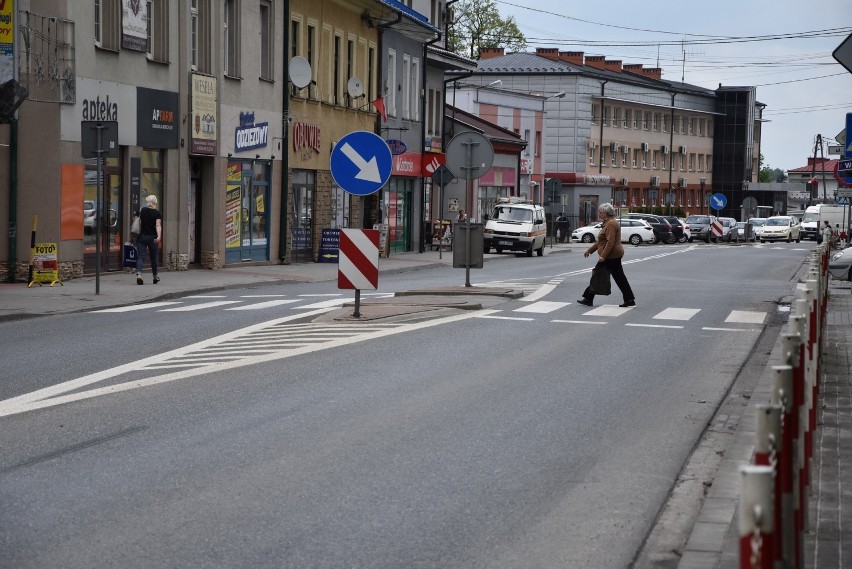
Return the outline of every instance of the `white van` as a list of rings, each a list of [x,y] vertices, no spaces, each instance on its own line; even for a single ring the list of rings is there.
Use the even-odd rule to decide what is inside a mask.
[[[484,252],[488,254],[493,247],[498,254],[504,251],[526,252],[527,256],[532,256],[535,251],[539,257],[543,255],[547,229],[544,209],[540,206],[518,198],[500,198],[485,225],[484,230]]]

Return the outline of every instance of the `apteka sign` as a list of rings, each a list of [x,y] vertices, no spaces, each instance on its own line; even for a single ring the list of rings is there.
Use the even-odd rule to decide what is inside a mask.
[[[268,143],[268,123],[254,123],[255,115],[253,112],[240,112],[240,125],[235,130],[235,150],[238,152],[266,147]]]

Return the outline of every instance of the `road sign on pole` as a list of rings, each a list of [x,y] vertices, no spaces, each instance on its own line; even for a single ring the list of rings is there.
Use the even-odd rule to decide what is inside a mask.
[[[356,131],[349,133],[339,140],[332,151],[330,159],[330,169],[335,182],[345,191],[357,195],[363,196],[372,194],[384,186],[390,176],[392,168],[392,153],[387,143],[379,136],[367,131]]]
[[[710,197],[710,206],[717,211],[723,209],[727,204],[727,199],[725,195],[720,193],[716,193]]]
[[[834,50],[832,54],[836,61],[837,61],[852,74],[852,33]]]
[[[360,317],[360,289],[374,290],[378,288],[380,231],[345,228],[340,231],[340,243],[338,273],[338,289],[356,289],[354,317]]]

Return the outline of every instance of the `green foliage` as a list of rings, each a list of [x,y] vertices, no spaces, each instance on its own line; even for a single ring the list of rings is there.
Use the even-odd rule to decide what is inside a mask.
[[[461,0],[455,7],[455,21],[452,25],[448,40],[448,46],[451,51],[468,56],[473,59],[477,59],[482,48],[487,47],[503,47],[508,51],[522,51],[526,49],[527,45],[525,37],[518,27],[514,17],[501,18],[495,0]]]

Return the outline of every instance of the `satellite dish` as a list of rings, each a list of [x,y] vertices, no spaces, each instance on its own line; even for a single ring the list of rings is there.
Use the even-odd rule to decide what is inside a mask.
[[[310,84],[312,75],[310,64],[304,57],[296,56],[289,61],[289,74],[291,82],[299,89],[302,89]]]
[[[348,95],[352,98],[358,98],[364,95],[364,91],[363,86],[360,79],[356,77],[351,77],[348,82],[347,89]]]

